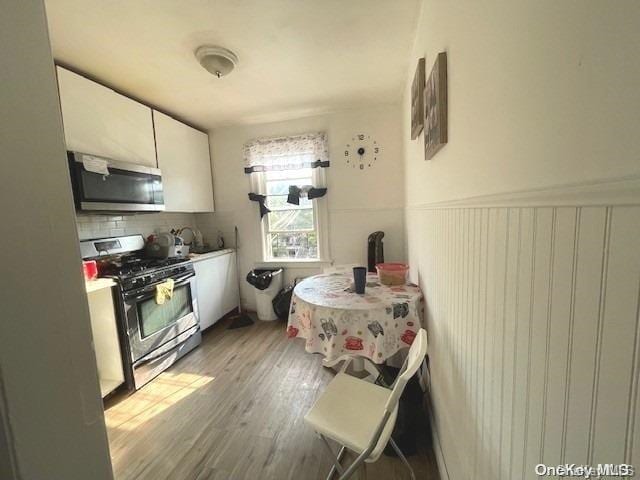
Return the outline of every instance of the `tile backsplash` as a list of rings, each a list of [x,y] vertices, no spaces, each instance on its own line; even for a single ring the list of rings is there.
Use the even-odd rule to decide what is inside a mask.
[[[131,215],[96,215],[78,214],[76,217],[79,240],[136,234],[141,234],[146,238],[149,234],[187,226],[196,227],[195,215],[188,213],[155,213]]]
[[[222,230],[220,227],[225,225],[224,219],[226,218],[224,213],[214,212],[216,213],[199,213],[195,214],[195,220],[197,227],[203,235],[206,242],[213,246],[217,245],[219,235],[223,235],[224,241],[226,247],[235,247],[233,240],[233,231]]]

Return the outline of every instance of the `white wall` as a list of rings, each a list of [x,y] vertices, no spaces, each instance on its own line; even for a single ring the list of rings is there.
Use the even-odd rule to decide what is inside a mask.
[[[449,143],[429,162],[421,161],[422,138],[406,144],[408,158],[413,159],[406,176],[408,204],[434,202],[562,184],[591,181],[640,174],[638,123],[640,100],[636,87],[640,82],[640,65],[638,61],[640,4],[636,0],[528,1],[449,2],[445,0],[424,0],[409,76],[412,80],[417,59],[425,55],[427,77],[438,52],[446,51],[448,56],[449,94]]]
[[[384,105],[367,109],[345,111],[291,121],[216,129],[210,133],[216,214],[196,214],[197,224],[209,241],[214,243],[218,230],[222,232],[227,245],[233,245],[233,226],[237,224],[240,231],[241,278],[260,261],[260,221],[257,204],[248,200],[249,178],[243,171],[242,147],[246,141],[260,137],[296,134],[318,131],[328,132],[331,166],[327,172],[329,227],[330,259],[338,263],[366,263],[367,236],[375,230],[384,230],[385,261],[401,261],[405,259],[403,206],[404,198],[400,107]],[[344,160],[344,147],[356,133],[368,133],[382,146],[383,154],[377,165],[363,171],[351,169]],[[292,268],[287,271],[287,280],[319,272],[321,266],[314,265],[306,268]],[[242,300],[251,308],[254,304],[253,292],[243,280]]]
[[[640,59],[640,4],[633,2],[572,1],[458,2],[424,0],[403,105],[408,254],[413,279],[420,282],[426,297],[432,376],[431,392],[437,455],[443,479],[495,479],[536,478],[533,469],[536,463],[638,463],[640,456],[637,398],[638,382],[640,259],[636,242],[640,233],[640,122]],[[409,86],[418,57],[426,56],[427,76],[438,51],[447,51],[449,78],[449,143],[430,161],[423,160],[423,136],[409,140]]]
[[[33,480],[64,479],[112,479],[112,473],[90,329],[89,315],[81,267],[53,63],[49,45],[44,7],[41,1],[2,1],[0,20],[0,102],[3,114],[0,120],[0,143],[2,149],[0,165],[2,217],[1,289],[0,352],[1,429],[11,442],[11,455],[15,461],[10,477]],[[6,448],[5,442],[0,440],[0,448]],[[0,459],[7,459],[4,451]]]

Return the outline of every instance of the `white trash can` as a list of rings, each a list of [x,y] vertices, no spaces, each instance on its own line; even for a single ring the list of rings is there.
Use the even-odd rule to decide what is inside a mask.
[[[266,289],[262,290],[254,287],[256,298],[256,307],[258,319],[264,321],[272,321],[278,319],[273,309],[272,301],[282,288],[283,282],[283,269],[279,269],[272,272],[272,279],[270,284]]]

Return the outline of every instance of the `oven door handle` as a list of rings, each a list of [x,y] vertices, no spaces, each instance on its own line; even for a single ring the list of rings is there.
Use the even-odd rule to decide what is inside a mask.
[[[166,353],[167,352],[162,352],[152,357],[147,358],[136,365],[136,367],[139,367],[149,363],[165,355]]]
[[[127,301],[133,300],[138,301],[148,297],[156,290],[156,286],[160,285],[165,282],[157,282],[159,283],[145,287],[142,293],[137,292],[135,293],[125,293],[123,298]],[[190,274],[175,278],[174,281],[174,288],[182,286],[189,283],[190,279],[196,275],[194,273],[190,273]]]
[[[141,361],[135,364],[135,368],[138,368],[155,360],[165,355],[170,351],[178,347],[184,343],[199,330],[197,328],[193,329],[193,330],[188,336],[174,345],[172,345],[168,348],[164,349],[160,346],[160,352],[150,357],[145,358]],[[188,330],[181,335],[188,332],[191,330]]]

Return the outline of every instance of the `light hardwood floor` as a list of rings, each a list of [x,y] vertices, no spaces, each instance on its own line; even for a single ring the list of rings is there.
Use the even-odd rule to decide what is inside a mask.
[[[321,356],[305,353],[302,341],[286,339],[284,324],[280,322],[257,322],[253,326],[234,330],[226,330],[227,321],[222,321],[204,334],[201,346],[133,395],[116,397],[107,403],[106,417],[111,453],[116,480],[184,480],[253,479],[276,480],[312,480],[325,478],[330,466],[330,461],[319,440],[305,424],[303,417],[333,376],[333,372],[321,366]],[[409,479],[408,472],[398,459],[384,456],[367,468],[367,480]],[[409,458],[419,480],[438,479],[432,453],[421,445],[421,454]]]

